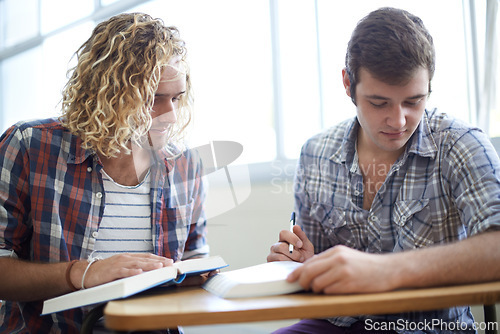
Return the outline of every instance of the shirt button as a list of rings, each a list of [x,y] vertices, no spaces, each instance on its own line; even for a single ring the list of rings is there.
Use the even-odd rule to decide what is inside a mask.
[[[98,237],[98,233],[99,232],[95,231],[93,232],[92,233],[92,237],[96,239]]]
[[[101,192],[97,192],[96,195],[96,197],[99,199],[103,197],[101,196],[103,196]]]
[[[379,220],[378,219],[376,216],[373,215],[369,217],[369,219],[371,222],[375,222]]]
[[[87,170],[89,172],[93,171],[92,170],[92,167],[88,167]]]
[[[357,190],[355,190],[354,193],[355,196],[359,196],[360,194],[361,193]]]

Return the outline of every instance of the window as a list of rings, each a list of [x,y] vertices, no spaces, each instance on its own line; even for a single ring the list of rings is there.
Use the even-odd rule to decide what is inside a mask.
[[[393,0],[359,0],[348,2],[324,0],[214,0],[210,1],[198,0],[167,1],[157,0],[0,0],[0,132],[20,119],[48,117],[59,114],[61,91],[67,79],[66,75],[73,53],[88,37],[96,22],[122,12],[141,11],[163,19],[166,24],[177,26],[187,43],[195,96],[195,115],[190,138],[192,146],[202,145],[213,140],[231,140],[241,143],[245,149],[239,163],[264,163],[297,158],[302,144],[310,136],[355,114],[355,108],[342,87],[341,76],[347,42],[356,23],[370,11],[382,6],[401,7],[421,17],[434,38],[437,55],[436,73],[433,82],[433,91],[428,105],[472,123],[477,121],[470,103],[470,73],[469,45],[464,35],[470,17],[463,14],[468,2],[455,0],[404,2]],[[492,125],[500,122],[500,109],[491,108],[491,133],[500,131]],[[483,27],[486,8],[481,5],[476,10],[476,26]],[[487,42],[478,38],[478,47],[482,50]],[[494,81],[500,76],[497,67]],[[479,28],[478,37],[485,33]]]
[[[251,0],[239,1],[225,0],[207,1],[203,0],[171,1],[155,0],[130,10],[149,13],[153,16],[162,18],[166,25],[178,26],[182,38],[186,41],[195,97],[194,122],[190,132],[191,145],[196,146],[205,144],[213,140],[229,140],[241,143],[245,147],[239,163],[270,161],[275,157],[273,113],[271,50],[269,6],[267,0]]]

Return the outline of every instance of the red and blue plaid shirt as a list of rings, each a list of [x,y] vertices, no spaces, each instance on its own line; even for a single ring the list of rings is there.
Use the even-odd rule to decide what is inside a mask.
[[[94,249],[95,241],[94,232],[98,230],[104,210],[105,196],[102,182],[101,165],[96,154],[81,147],[81,139],[72,134],[55,119],[19,123],[7,130],[0,138],[0,255],[11,255],[28,261],[52,263],[69,261],[75,259],[86,259]],[[202,168],[198,157],[190,151],[186,151],[174,159],[168,159],[165,152],[159,153],[151,169],[151,215],[154,253],[176,260],[206,253],[206,222],[203,206],[205,195],[202,179]],[[53,332],[78,333],[84,316],[83,309],[75,309],[44,316],[40,316],[43,302],[16,302],[6,301],[0,310],[0,333],[16,333],[20,332],[45,333]],[[66,284],[62,276],[60,284]]]

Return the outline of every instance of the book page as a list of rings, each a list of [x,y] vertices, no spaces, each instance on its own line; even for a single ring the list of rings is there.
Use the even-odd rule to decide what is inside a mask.
[[[293,270],[303,264],[291,261],[290,261],[277,261],[249,267],[224,273],[222,274],[228,279],[243,284],[250,283],[255,284],[272,281],[286,280],[286,278]]]
[[[250,297],[265,296],[283,294],[304,290],[298,282],[291,283],[285,280],[289,274],[303,263],[290,261],[278,261],[276,262],[271,262],[249,267],[232,271],[221,273],[209,279],[203,286],[205,290],[223,298],[233,298]]]
[[[174,263],[174,266],[177,267],[179,274],[193,274],[202,273],[222,268],[228,266],[224,260],[219,256],[211,256],[213,257],[198,258],[186,260]]]

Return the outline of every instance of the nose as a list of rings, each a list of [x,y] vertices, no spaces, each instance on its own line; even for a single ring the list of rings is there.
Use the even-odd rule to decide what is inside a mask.
[[[171,124],[176,123],[177,119],[176,109],[173,109],[173,110],[166,112],[159,114],[161,113],[154,113],[153,115],[153,119],[158,122],[163,123],[167,123]]]
[[[404,108],[400,105],[396,105],[390,110],[388,115],[387,118],[387,123],[391,128],[396,129],[403,129],[406,124],[406,117],[405,108]]]

